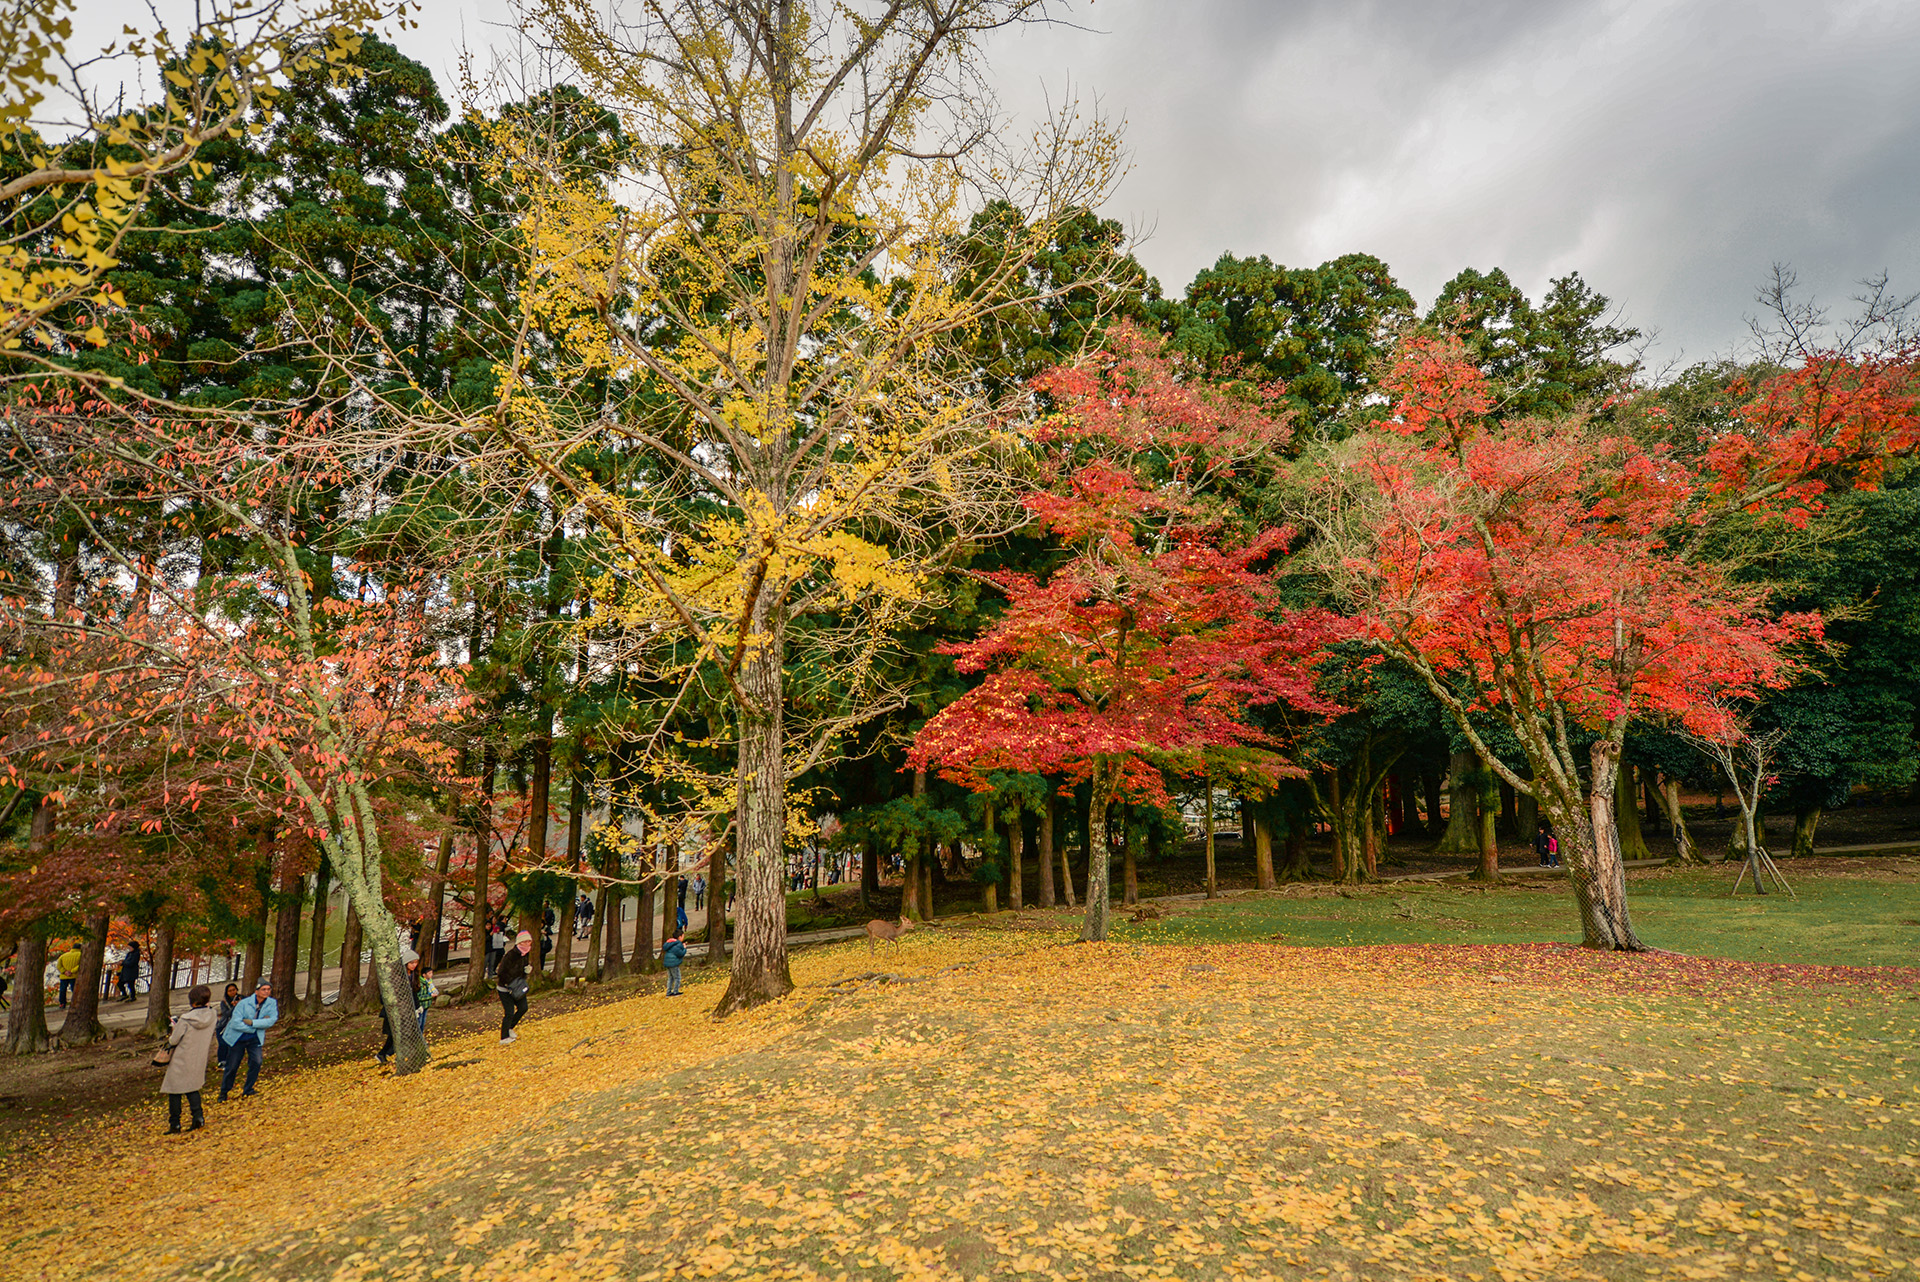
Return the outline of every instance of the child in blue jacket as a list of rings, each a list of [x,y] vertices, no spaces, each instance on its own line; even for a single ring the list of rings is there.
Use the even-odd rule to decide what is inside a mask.
[[[681,968],[686,955],[686,948],[681,936],[683,930],[677,929],[669,936],[662,949],[662,960],[668,976],[667,996],[676,996],[681,994],[680,979]]]

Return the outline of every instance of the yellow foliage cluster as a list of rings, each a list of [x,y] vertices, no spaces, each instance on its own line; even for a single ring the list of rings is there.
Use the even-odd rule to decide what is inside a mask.
[[[55,67],[70,56],[72,0],[24,0],[0,13],[0,152],[14,161],[0,191],[7,228],[0,236],[0,347],[56,366],[75,345],[108,343],[107,317],[126,308],[125,298],[103,278],[119,261],[120,244],[142,214],[157,181],[184,169],[200,177],[209,171],[196,155],[207,142],[260,130],[283,91],[285,75],[325,65],[336,80],[353,75],[364,27],[407,12],[407,0],[336,0],[258,7],[217,4],[197,11],[183,38],[162,27],[145,34],[128,26],[122,40],[71,57],[94,71],[143,63],[166,86],[159,101],[126,111],[101,111],[85,88],[67,88]],[[50,143],[36,127],[48,123],[63,141]],[[56,91],[65,89],[66,104],[55,106]]]

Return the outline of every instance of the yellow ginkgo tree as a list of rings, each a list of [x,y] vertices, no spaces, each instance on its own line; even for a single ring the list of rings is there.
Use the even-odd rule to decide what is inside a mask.
[[[1011,148],[980,73],[982,39],[1045,13],[1036,0],[941,0],[853,5],[805,0],[651,0],[613,22],[585,0],[542,0],[527,12],[528,26],[569,61],[583,90],[618,113],[629,147],[618,173],[590,173],[514,158],[509,129],[493,135],[519,204],[519,331],[502,357],[489,430],[529,476],[592,525],[608,551],[591,623],[597,661],[649,674],[664,717],[692,707],[737,756],[731,835],[739,898],[737,941],[723,1014],[787,993],[784,880],[789,783],[831,754],[852,727],[904,700],[878,661],[898,623],[930,601],[934,572],[955,547],[1018,516],[1003,482],[1010,441],[966,352],[969,335],[1001,309],[1035,304],[1032,264],[1065,219],[1103,199],[1119,168],[1115,135],[1065,110]],[[1022,211],[1018,230],[997,226],[990,248],[971,234],[971,215],[991,202]],[[569,412],[555,412],[556,388],[568,388]]]
[[[261,128],[291,72],[325,64],[338,76],[352,75],[362,30],[392,17],[405,21],[409,0],[275,0],[253,5],[221,0],[194,6],[195,20],[180,29],[127,27],[103,48],[99,30],[76,31],[73,0],[18,0],[0,7],[0,218],[0,341],[7,380],[62,373],[71,353],[107,343],[126,302],[108,280],[127,232],[136,224],[158,180],[200,162],[197,155],[207,143]]]

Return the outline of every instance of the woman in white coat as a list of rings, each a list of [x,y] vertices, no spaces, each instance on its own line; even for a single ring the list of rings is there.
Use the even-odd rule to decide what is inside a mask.
[[[192,1131],[205,1126],[202,1097],[215,1030],[216,1012],[210,1007],[211,991],[207,985],[196,985],[189,992],[190,1009],[175,1019],[168,1041],[172,1053],[160,1088],[169,1098],[170,1135],[181,1133],[182,1097],[190,1104]]]

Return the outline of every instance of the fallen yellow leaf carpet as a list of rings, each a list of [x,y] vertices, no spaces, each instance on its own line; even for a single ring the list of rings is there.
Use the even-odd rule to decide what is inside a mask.
[[[209,1132],[163,1138],[160,1106],[111,1115],[66,1150],[7,1159],[0,1272],[14,1277],[278,1279],[1055,1278],[1683,1279],[1913,1276],[1920,1251],[1912,1093],[1915,1007],[1903,980],[1657,959],[1599,959],[1572,949],[1072,945],[1053,935],[913,935],[872,963],[861,945],[796,954],[793,998],[720,1024],[705,1018],[718,991],[709,981],[525,1023],[513,1047],[475,1036],[435,1044],[437,1069],[395,1080],[364,1064],[271,1072],[259,1099],[215,1107]],[[853,979],[878,963],[894,978]]]

